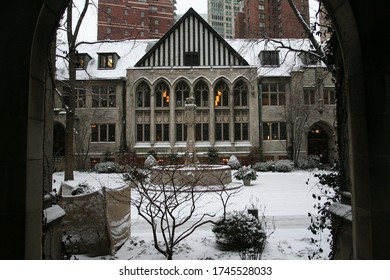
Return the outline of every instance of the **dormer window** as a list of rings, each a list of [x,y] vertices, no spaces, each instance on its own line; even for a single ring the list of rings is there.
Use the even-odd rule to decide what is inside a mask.
[[[114,53],[100,53],[98,54],[99,60],[99,69],[115,69],[117,62],[119,58],[118,54]]]
[[[278,67],[280,65],[279,60],[279,51],[271,50],[273,51],[261,51],[259,55],[261,65],[266,66],[274,66]]]
[[[299,55],[300,59],[301,59],[303,64],[306,65],[317,65],[318,61],[319,63],[319,58],[313,54],[312,54],[308,52],[301,52]]]
[[[184,65],[187,66],[199,66],[200,64],[200,60],[199,53],[197,52],[187,52],[185,53],[184,54]]]
[[[89,54],[85,53],[78,53],[77,55],[77,59],[76,68],[79,69],[86,69],[88,64],[88,63],[92,58]]]

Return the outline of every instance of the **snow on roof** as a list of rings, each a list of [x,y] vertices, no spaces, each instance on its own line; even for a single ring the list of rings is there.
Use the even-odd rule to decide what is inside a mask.
[[[77,80],[102,79],[120,79],[126,77],[126,70],[133,67],[147,52],[158,40],[130,40],[110,42],[104,41],[85,44],[81,44],[78,49],[79,54],[86,53],[92,58],[89,62],[86,70],[77,70]],[[290,76],[291,71],[300,69],[303,65],[299,56],[299,52],[288,49],[287,47],[297,50],[309,50],[311,45],[308,39],[279,39],[275,40],[261,39],[254,40],[242,39],[230,39],[226,41],[248,62],[250,66],[258,66],[258,76],[280,77],[278,76]],[[119,59],[115,69],[98,69],[98,53],[118,53]],[[278,50],[280,63],[279,67],[273,66],[262,66],[260,60],[259,55],[261,51],[266,51],[268,50]],[[68,79],[67,63],[65,59],[61,57],[57,57],[56,65],[57,69],[57,79],[62,80]],[[62,57],[68,48],[66,43],[57,44],[57,53]]]
[[[138,61],[158,40],[149,40],[130,40],[110,42],[105,41],[85,44],[80,44],[77,49],[79,54],[87,53],[92,58],[89,62],[86,71],[81,69],[77,71],[77,80],[102,79],[118,79],[126,77],[126,69],[135,65]],[[102,53],[118,53],[119,59],[114,69],[98,69],[98,54]],[[57,79],[61,80],[68,79],[68,66],[67,60],[61,57],[57,57],[56,65],[57,69]],[[57,45],[57,54],[63,57],[64,50],[66,53],[67,47],[67,43],[61,43]]]

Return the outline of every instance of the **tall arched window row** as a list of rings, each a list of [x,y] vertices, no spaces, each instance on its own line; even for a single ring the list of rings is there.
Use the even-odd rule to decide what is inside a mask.
[[[169,88],[167,84],[165,82],[161,82],[156,86],[155,93],[156,103],[156,107],[168,107],[169,109],[170,95]]]
[[[234,87],[234,106],[238,107],[247,106],[248,106],[248,87],[246,83],[243,81],[241,80],[237,82]]]
[[[149,85],[145,82],[141,82],[137,87],[135,96],[136,100],[135,99],[136,105],[136,138],[137,142],[150,142],[150,125],[151,119],[150,112],[150,108],[151,90]]]
[[[175,89],[176,101],[176,107],[184,107],[186,100],[189,96],[190,90],[189,86],[186,82],[182,81],[180,81],[177,85]]]
[[[169,105],[171,100],[170,95],[169,87],[164,81],[160,81],[157,85],[155,89],[156,106],[155,115],[155,137],[157,142],[164,142],[169,141],[169,128],[170,118]]]
[[[243,80],[239,80],[234,86],[233,93],[234,91],[234,137],[235,141],[249,141],[249,115],[248,98],[249,98],[248,94],[249,92],[247,83]]]
[[[209,90],[208,86],[205,81],[201,80],[196,83],[194,88],[195,102],[196,106],[199,107],[205,107],[209,106]]]
[[[139,107],[150,107],[150,88],[144,81],[137,86],[136,93],[136,106]]]
[[[230,139],[229,127],[230,119],[229,96],[229,89],[228,85],[225,81],[221,80],[215,85],[214,90],[214,94],[215,116],[215,141],[229,141]]]
[[[214,89],[214,93],[215,99],[214,98],[215,106],[216,107],[225,107],[229,106],[229,88],[226,82],[224,81],[219,81],[216,85]]]

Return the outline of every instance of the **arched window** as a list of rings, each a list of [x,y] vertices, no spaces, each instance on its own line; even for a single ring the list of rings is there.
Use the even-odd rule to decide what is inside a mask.
[[[235,141],[249,141],[249,110],[248,103],[249,105],[248,96],[249,98],[248,92],[248,88],[247,83],[240,79],[234,86],[234,137]]]
[[[176,106],[179,107],[184,107],[186,100],[189,96],[190,89],[187,83],[183,81],[180,81],[177,85],[175,89],[176,101]]]
[[[214,89],[214,94],[215,116],[215,141],[229,141],[230,139],[229,127],[230,119],[229,96],[229,87],[225,81],[219,81],[216,85]]]
[[[149,86],[146,82],[142,82],[137,86],[135,95],[136,101],[136,138],[137,142],[146,142],[150,141],[150,105],[151,91]]]
[[[240,107],[244,106],[248,106],[248,87],[246,83],[243,81],[241,80],[237,82],[234,87],[234,106]]]
[[[215,107],[224,107],[229,106],[229,88],[225,81],[219,81],[216,85],[214,90],[214,94],[215,98],[214,97]]]
[[[159,142],[164,142],[169,141],[169,125],[170,119],[169,114],[170,94],[168,85],[162,81],[157,84],[155,91],[156,110],[155,111],[155,140]]]
[[[145,82],[141,82],[143,83],[139,84],[136,90],[136,107],[150,107],[150,88]]]
[[[209,89],[207,85],[204,81],[200,81],[198,82],[197,82],[194,88],[195,99],[195,103],[197,107],[207,107],[209,104]]]
[[[155,91],[156,103],[156,107],[169,107],[170,97],[169,92],[169,88],[165,82],[160,82],[156,87]]]

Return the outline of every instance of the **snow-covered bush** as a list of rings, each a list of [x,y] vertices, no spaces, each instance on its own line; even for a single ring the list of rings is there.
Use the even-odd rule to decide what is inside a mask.
[[[149,155],[146,159],[144,163],[145,168],[151,168],[157,165],[157,161],[153,155]]]
[[[114,162],[109,161],[107,162],[98,163],[94,166],[93,170],[98,173],[115,173],[120,172],[120,168],[121,169],[119,164]]]
[[[234,178],[238,180],[256,180],[258,176],[255,170],[249,166],[244,166],[240,168],[234,173]]]
[[[307,169],[314,169],[319,167],[321,163],[320,162],[320,157],[315,155],[309,155],[309,156],[303,159],[300,159],[298,163],[299,164],[299,168],[302,169],[306,170]]]
[[[240,252],[240,255],[249,251],[254,253],[257,255],[261,255],[267,239],[267,230],[266,225],[263,224],[262,221],[253,216],[254,215],[247,214],[243,211],[235,211],[233,212],[227,213],[226,218],[219,219],[213,227],[212,230],[215,235],[219,245],[223,250],[236,251]]]
[[[236,170],[240,168],[241,166],[241,165],[238,159],[235,155],[231,155],[229,159],[227,164],[232,168],[230,169]]]
[[[265,172],[272,171],[272,166],[276,163],[272,161],[268,161],[266,162],[259,162],[253,165],[253,169],[260,172]]]
[[[275,170],[278,172],[291,172],[293,170],[294,166],[293,162],[290,160],[280,160],[275,163]]]

